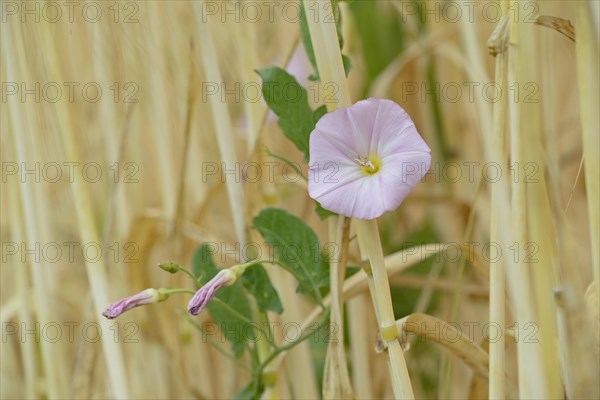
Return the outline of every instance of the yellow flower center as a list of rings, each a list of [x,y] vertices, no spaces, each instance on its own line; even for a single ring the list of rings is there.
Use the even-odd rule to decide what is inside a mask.
[[[360,166],[360,171],[365,175],[372,175],[378,172],[381,166],[381,161],[375,154],[371,154],[367,157],[361,156],[359,155],[355,160]]]

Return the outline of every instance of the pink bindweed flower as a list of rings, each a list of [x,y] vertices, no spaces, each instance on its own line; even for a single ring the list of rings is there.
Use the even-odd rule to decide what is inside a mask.
[[[135,307],[147,304],[156,303],[165,299],[166,297],[160,293],[157,289],[150,288],[139,293],[125,298],[111,304],[105,310],[102,315],[109,319],[113,319],[125,312]]]
[[[238,274],[230,269],[222,269],[208,282],[199,289],[188,303],[188,312],[193,315],[198,315],[202,310],[212,299],[215,295],[217,290],[225,286],[232,285],[237,280]]]
[[[418,133],[413,122],[405,110],[391,100],[370,98],[343,109],[338,109],[323,116],[318,122],[310,137],[310,160],[308,174],[308,185],[309,195],[320,203],[323,208],[345,216],[360,219],[375,219],[385,212],[396,209],[428,170],[431,162],[430,149]]]

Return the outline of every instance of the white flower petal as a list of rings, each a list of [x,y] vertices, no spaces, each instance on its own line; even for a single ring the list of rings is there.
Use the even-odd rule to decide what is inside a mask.
[[[356,103],[350,107],[332,112],[323,116],[312,133],[310,140],[309,191],[310,196],[321,203],[324,208],[342,215],[362,219],[372,219],[378,217],[387,211],[394,210],[406,197],[428,170],[431,162],[430,149],[420,136],[408,114],[397,104],[389,100],[367,99]],[[379,170],[372,174],[366,174],[357,159],[373,156],[381,162]]]

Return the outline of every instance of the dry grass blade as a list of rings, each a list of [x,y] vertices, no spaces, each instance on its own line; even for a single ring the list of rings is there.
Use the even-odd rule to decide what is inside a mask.
[[[77,236],[85,243],[101,243],[94,217],[94,213],[90,194],[83,177],[74,180],[70,186],[72,198],[75,206],[79,231]],[[85,259],[85,267],[93,305],[95,319],[103,330],[110,331],[110,322],[102,316],[103,310],[110,301],[109,284],[105,266],[106,259],[101,259],[95,263]],[[118,342],[105,340],[102,343],[107,372],[111,383],[113,395],[120,398],[128,397],[128,385],[122,352]],[[78,146],[77,135],[65,103],[59,103],[56,110],[56,118],[66,159],[76,163],[81,163],[81,158]],[[60,63],[57,57],[58,51],[47,51],[47,65],[53,76],[60,78],[63,74]],[[56,45],[52,36],[48,31],[44,36],[45,45],[52,50]]]
[[[556,30],[558,32],[564,35],[575,43],[575,30],[573,26],[569,20],[564,19],[547,15],[543,15],[536,18],[535,24]]]
[[[237,164],[238,160],[230,115],[226,104],[222,102],[217,96],[210,96],[209,101],[213,117],[213,124],[222,162],[226,168],[234,168]],[[220,70],[217,63],[218,57],[214,44],[213,33],[206,23],[198,22],[198,38],[205,79],[209,82],[223,82]],[[240,183],[233,179],[226,179],[226,184],[230,208],[233,218],[237,240],[242,247],[246,242],[245,211],[245,196]],[[202,21],[202,4],[198,2],[194,4],[197,21]]]

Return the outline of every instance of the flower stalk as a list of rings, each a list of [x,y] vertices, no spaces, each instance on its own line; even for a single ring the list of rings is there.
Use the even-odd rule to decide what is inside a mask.
[[[173,289],[159,288],[161,289],[148,288],[136,294],[119,300],[109,305],[102,314],[104,316],[108,319],[114,319],[130,309],[144,305],[162,302],[168,299],[171,294],[183,293],[194,294],[192,290],[179,288]]]

